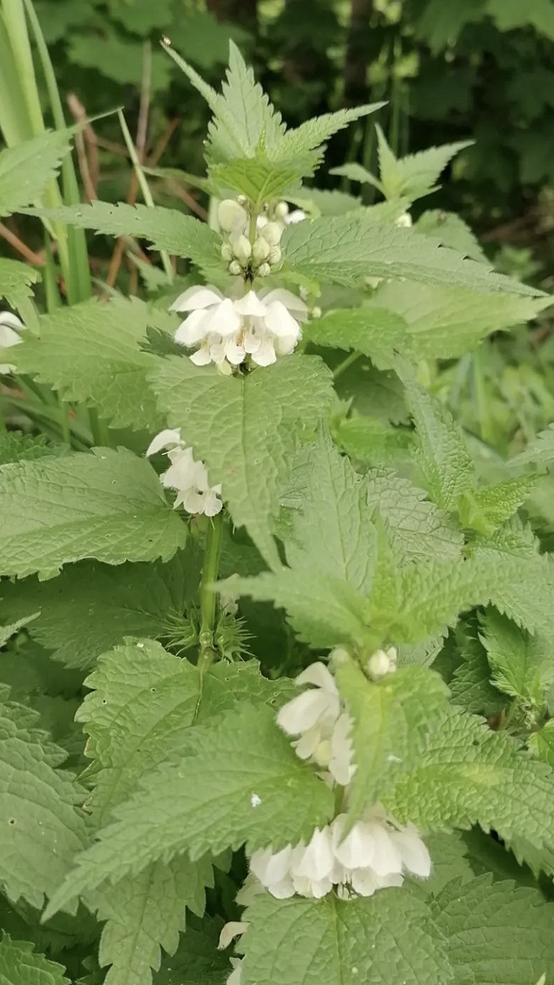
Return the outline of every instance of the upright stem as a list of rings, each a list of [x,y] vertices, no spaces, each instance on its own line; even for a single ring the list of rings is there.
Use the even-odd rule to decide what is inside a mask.
[[[362,353],[356,351],[352,352],[340,363],[339,363],[333,372],[333,379],[335,380],[339,377],[356,361],[361,357]]]
[[[206,538],[202,576],[200,591],[200,613],[201,617],[199,666],[202,673],[211,663],[215,655],[213,648],[213,636],[215,625],[217,593],[213,586],[218,576],[223,534],[223,514],[221,513],[213,517],[207,532]]]

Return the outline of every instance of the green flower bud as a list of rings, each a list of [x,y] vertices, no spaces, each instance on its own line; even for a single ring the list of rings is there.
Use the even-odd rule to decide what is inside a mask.
[[[268,222],[262,229],[260,235],[264,239],[272,246],[277,246],[280,242],[283,231],[283,227],[280,223],[274,222]]]
[[[218,204],[217,216],[220,227],[226,232],[236,231],[241,232],[246,228],[248,221],[248,217],[244,208],[236,201],[232,199],[225,199]]]

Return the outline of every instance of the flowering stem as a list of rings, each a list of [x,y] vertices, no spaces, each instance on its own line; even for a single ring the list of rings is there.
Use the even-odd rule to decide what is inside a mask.
[[[223,525],[223,514],[221,513],[213,517],[207,531],[201,584],[200,589],[200,613],[201,617],[199,666],[202,673],[213,660],[215,655],[213,647],[213,634],[215,627],[216,604],[217,594],[213,586],[217,579],[222,545]]]
[[[362,354],[356,351],[350,353],[336,368],[333,373],[333,379],[335,380],[359,358]]]

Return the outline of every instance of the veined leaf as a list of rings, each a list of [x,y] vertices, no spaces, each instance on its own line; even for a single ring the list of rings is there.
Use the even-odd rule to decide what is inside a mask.
[[[427,194],[432,191],[441,173],[453,157],[462,150],[471,145],[474,141],[464,141],[431,148],[397,159],[387,142],[381,127],[377,124],[376,129],[378,141],[380,172],[380,180],[387,198],[406,196],[412,201]]]
[[[218,919],[205,916],[201,921],[188,921],[186,932],[181,937],[178,950],[171,958],[163,960],[160,971],[155,975],[155,985],[200,985],[220,985],[231,967],[224,953],[218,950],[218,943],[222,922]]]
[[[278,900],[266,895],[258,897],[246,911],[245,918],[250,926],[239,947],[245,953],[244,972],[247,981],[263,985],[275,985],[278,976],[279,985],[354,985],[359,980],[378,985],[390,985],[391,981],[422,985],[449,985],[454,980],[446,955],[442,936],[435,926],[426,904],[404,889],[391,889],[371,897],[341,901],[332,893],[320,900],[297,898]]]
[[[414,227],[418,233],[440,239],[442,245],[451,248],[476,261],[487,263],[487,258],[479,244],[477,239],[468,225],[458,214],[440,210],[426,210],[418,219]]]
[[[68,401],[83,402],[96,407],[101,418],[107,419],[113,428],[160,429],[164,422],[157,410],[154,394],[149,390],[147,379],[157,364],[157,358],[140,347],[145,340],[149,318],[147,306],[137,298],[127,299],[116,297],[105,303],[93,299],[69,308],[61,308],[53,314],[40,318],[41,337],[25,333],[14,357],[18,371],[50,385]]]
[[[35,951],[33,944],[26,941],[13,941],[9,935],[4,935],[0,943],[0,985],[70,985],[69,980],[64,974],[65,970],[63,966],[48,959],[43,955]]]
[[[313,357],[291,356],[265,369],[251,373],[246,378],[224,377],[212,367],[197,367],[185,358],[167,359],[151,382],[158,395],[160,408],[166,413],[169,425],[180,428],[183,439],[207,465],[211,483],[222,483],[223,493],[235,524],[245,526],[268,563],[274,568],[281,565],[272,535],[275,527],[273,518],[278,508],[278,494],[289,473],[299,431],[314,429],[331,399],[331,374],[321,360]]]
[[[541,465],[551,465],[554,461],[554,424],[550,424],[548,427],[538,434],[535,440],[530,443],[524,451],[510,460],[508,464],[511,466],[517,466],[530,463]]]
[[[3,466],[0,470],[0,514],[10,518],[0,537],[1,572],[20,577],[37,572],[51,574],[64,564],[89,556],[114,565],[126,560],[169,559],[186,540],[186,527],[177,514],[167,505],[157,475],[149,464],[126,450],[96,449],[93,454],[76,453],[63,458],[49,459]]]
[[[390,369],[394,364],[394,354],[399,351],[406,353],[410,346],[406,323],[403,318],[388,310],[384,307],[341,309],[324,314],[321,318],[312,320],[307,327],[305,333],[306,339],[313,344],[348,350],[356,350],[370,357],[378,369]]]
[[[38,201],[47,184],[56,177],[62,161],[71,148],[73,129],[56,131],[48,131],[0,152],[0,215],[5,216],[17,211],[22,207]]]
[[[409,461],[414,442],[414,433],[408,428],[394,427],[386,422],[373,417],[355,415],[342,421],[333,428],[335,439],[351,458],[363,464],[380,467],[394,466],[396,463]]]
[[[41,277],[38,270],[20,262],[0,257],[0,297],[5,299],[11,307],[18,308],[33,295],[29,285],[36,283]]]
[[[488,265],[463,258],[456,251],[440,246],[437,240],[425,239],[412,229],[378,224],[364,217],[346,215],[316,219],[310,223],[298,223],[287,227],[282,240],[283,253],[287,262],[294,271],[308,277],[348,286],[357,284],[365,275],[395,279],[403,278],[422,283],[455,286],[486,294],[499,292],[534,297],[541,296],[541,292],[522,283],[492,272]]]
[[[492,683],[501,691],[514,697],[529,699],[540,705],[542,699],[542,684],[551,683],[554,676],[554,669],[550,669],[552,648],[549,640],[539,636],[533,636],[518,626],[492,608],[487,610],[481,621],[482,629],[481,639],[486,649],[491,670]],[[546,676],[543,682],[543,670]]]
[[[187,851],[193,861],[209,851],[216,854],[228,847],[237,848],[246,840],[250,851],[271,844],[277,849],[311,835],[314,827],[324,825],[333,814],[333,797],[328,789],[296,755],[288,740],[276,726],[274,709],[243,704],[210,727],[201,726],[191,731],[187,756],[183,751],[176,765],[167,764],[142,783],[142,791],[116,810],[118,820],[100,833],[99,840],[81,856],[78,866],[52,899],[49,908],[50,915],[83,891],[93,889],[105,879],[116,881],[131,872],[138,872],[158,858],[168,860]],[[152,813],[152,802],[158,806]]]

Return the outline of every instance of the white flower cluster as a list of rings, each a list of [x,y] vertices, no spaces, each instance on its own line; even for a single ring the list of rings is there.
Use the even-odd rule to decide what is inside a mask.
[[[301,221],[306,218],[305,212],[299,208],[290,212],[286,202],[279,202],[274,210],[274,218],[270,219],[266,214],[257,217],[255,229],[256,235],[253,242],[247,237],[250,222],[243,198],[222,200],[219,204],[217,212],[219,227],[228,236],[221,246],[221,256],[229,265],[229,272],[237,276],[249,271],[263,277],[280,265],[282,258],[280,243],[281,237],[286,225]]]
[[[177,298],[170,310],[189,313],[175,333],[175,339],[178,343],[195,350],[191,357],[192,362],[200,366],[214,363],[224,371],[229,371],[249,359],[258,366],[267,366],[275,362],[278,356],[290,354],[296,346],[301,336],[300,322],[308,316],[307,305],[298,297],[283,289],[277,289],[261,294],[251,291],[238,300],[226,297],[214,286],[191,287]]]
[[[194,460],[192,449],[186,446],[182,441],[179,429],[165,429],[156,436],[148,447],[146,455],[150,456],[165,449],[171,464],[168,470],[159,477],[163,486],[178,491],[174,507],[183,506],[186,511],[192,514],[204,514],[208,516],[214,516],[222,510],[221,485],[210,486],[206,468],[203,463]]]
[[[13,364],[9,362],[3,362],[3,358],[7,358],[5,354],[7,350],[18,344],[22,341],[18,333],[26,327],[17,316],[9,312],[0,312],[0,374],[7,374],[12,372],[15,368]]]

